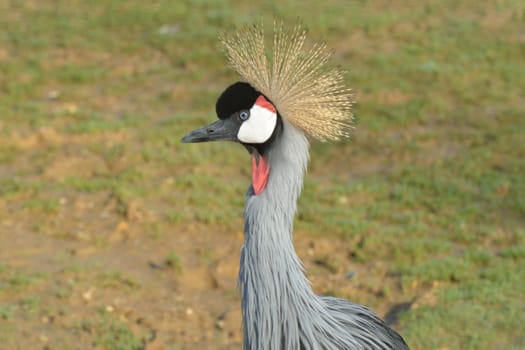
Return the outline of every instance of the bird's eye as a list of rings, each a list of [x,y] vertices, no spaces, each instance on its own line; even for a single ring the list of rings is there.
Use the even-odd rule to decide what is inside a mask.
[[[242,121],[246,121],[249,117],[249,112],[247,111],[242,111],[239,113],[239,117]]]

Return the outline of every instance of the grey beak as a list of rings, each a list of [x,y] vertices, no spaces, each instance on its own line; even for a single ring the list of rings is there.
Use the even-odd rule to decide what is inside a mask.
[[[214,141],[238,141],[237,134],[239,126],[232,122],[230,118],[226,119],[222,119],[200,128],[192,131],[182,138],[180,142],[188,143],[192,143]]]

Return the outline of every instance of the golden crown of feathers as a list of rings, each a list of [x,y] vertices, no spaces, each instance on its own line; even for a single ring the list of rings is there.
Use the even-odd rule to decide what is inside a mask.
[[[281,24],[274,24],[273,41],[268,51],[262,24],[256,24],[234,33],[224,34],[219,38],[231,67],[247,82],[271,100],[283,118],[313,137],[320,140],[336,140],[347,136],[352,127],[353,115],[351,111],[354,100],[354,95],[351,90],[345,86],[343,79],[343,71],[326,66],[331,55],[327,50],[326,45],[317,43],[305,49],[307,32],[300,24],[292,28],[286,28]]]

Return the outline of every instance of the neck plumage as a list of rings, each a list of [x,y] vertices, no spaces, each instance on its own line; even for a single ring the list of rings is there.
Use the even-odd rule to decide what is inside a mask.
[[[239,282],[242,293],[242,306],[245,350],[311,349],[317,349],[318,335],[332,320],[323,319],[322,315],[326,313],[326,307],[312,291],[310,283],[304,274],[302,264],[294,249],[292,235],[294,218],[308,160],[308,142],[304,134],[284,121],[283,132],[265,156],[270,166],[270,173],[267,185],[262,193],[255,195],[251,186],[248,192],[245,207],[245,240],[242,252],[239,276]],[[302,320],[319,320],[319,322],[306,322]]]
[[[308,141],[302,133],[289,124],[285,124],[282,133],[265,156],[270,167],[270,173],[266,187],[259,195],[254,195],[252,186],[248,191],[245,207],[245,240],[241,258],[239,281],[242,293],[242,302],[245,349],[281,349],[281,342],[285,340],[282,335],[284,322],[289,322],[288,326],[298,325],[297,321],[288,319],[290,315],[298,317],[298,310],[293,310],[295,298],[315,298],[308,281],[303,272],[301,262],[294,249],[292,239],[293,222],[308,160]],[[285,349],[298,349],[298,346],[291,345]],[[304,296],[297,296],[301,292]]]
[[[245,240],[241,255],[239,282],[242,294],[242,308],[244,339],[243,350],[319,350],[408,349],[402,338],[390,329],[367,308],[344,300],[330,297],[320,297],[314,294],[309,281],[304,273],[302,264],[294,249],[292,238],[293,222],[308,160],[308,142],[304,134],[291,125],[283,121],[283,132],[266,156],[270,168],[270,174],[265,189],[256,196],[252,187],[248,191],[245,207]]]

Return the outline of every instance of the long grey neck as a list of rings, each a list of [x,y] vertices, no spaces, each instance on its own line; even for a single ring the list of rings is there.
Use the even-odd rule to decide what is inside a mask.
[[[301,263],[293,247],[292,234],[294,218],[308,160],[308,142],[305,136],[291,125],[284,122],[282,133],[265,156],[270,166],[270,173],[267,185],[263,192],[255,196],[251,187],[248,191],[245,207],[245,240],[241,258],[239,281],[242,293],[242,302],[245,349],[281,349],[283,322],[288,313],[297,292],[305,293],[307,298],[314,296],[309,283],[303,272]],[[291,346],[282,348],[298,349],[298,347]]]
[[[239,277],[239,284],[241,288],[244,339],[243,350],[363,350],[408,349],[402,338],[390,329],[367,308],[345,300],[328,297],[320,297],[314,294],[293,245],[292,236],[293,224],[297,203],[301,190],[308,160],[308,142],[304,134],[283,120],[283,132],[265,156],[270,166],[270,175],[265,189],[258,195],[254,195],[252,186],[248,190],[245,207],[245,242],[242,250]]]
[[[328,344],[334,340],[320,339],[326,335],[325,329],[335,329],[339,327],[336,321],[327,313],[326,306],[312,291],[310,283],[304,274],[302,264],[294,249],[292,238],[293,225],[297,204],[297,200],[300,194],[308,160],[308,141],[302,132],[284,121],[283,132],[272,146],[271,150],[265,155],[270,166],[270,173],[267,185],[263,192],[255,196],[251,187],[248,191],[245,207],[245,240],[241,256],[239,279],[242,295],[244,350],[321,349],[320,344]]]

